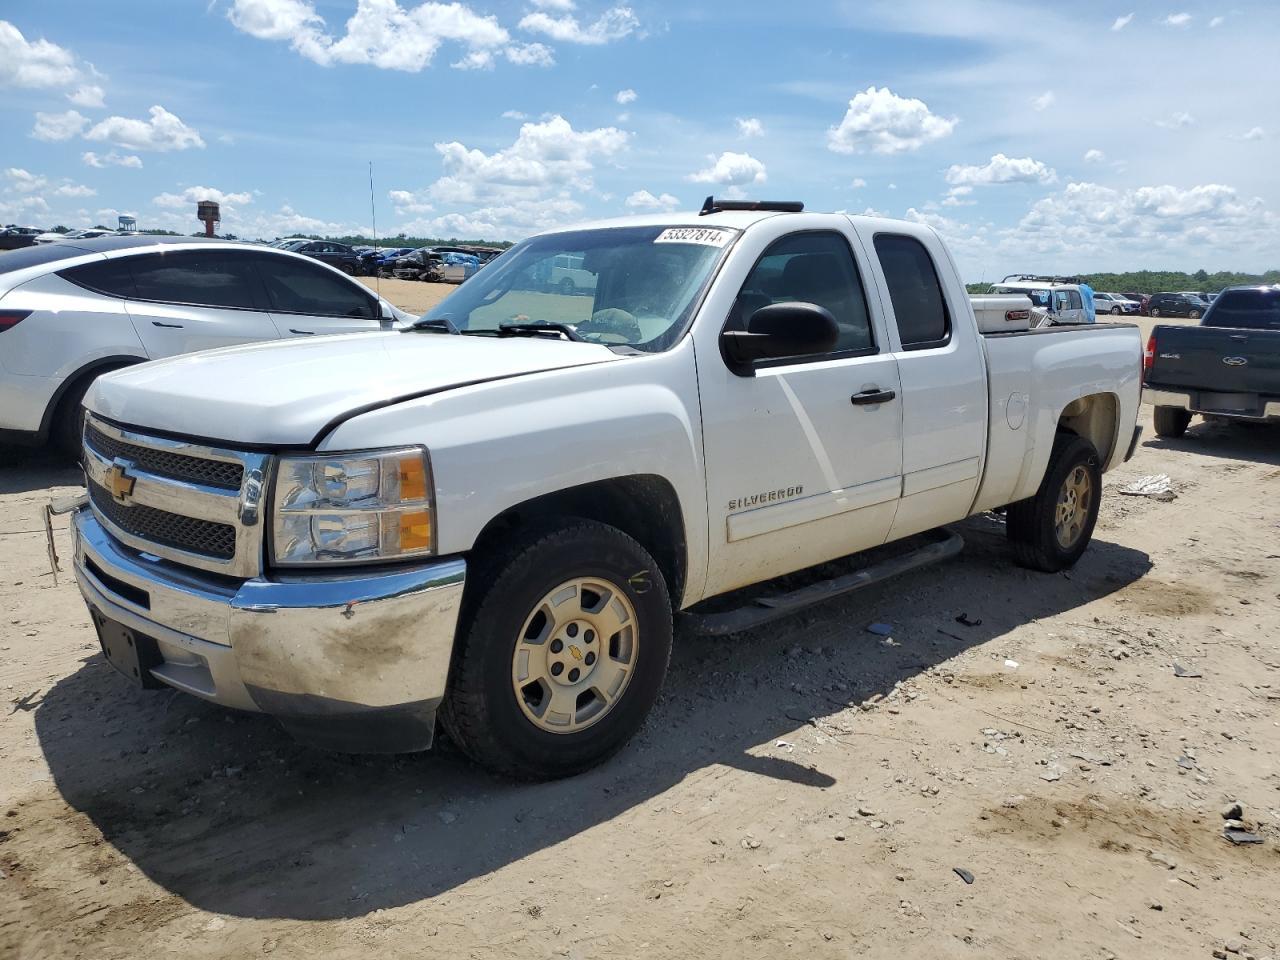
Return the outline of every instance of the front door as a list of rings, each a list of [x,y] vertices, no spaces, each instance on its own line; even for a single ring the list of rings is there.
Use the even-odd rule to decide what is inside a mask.
[[[335,274],[331,269],[296,257],[257,252],[253,256],[267,296],[272,318],[281,338],[379,330],[380,307],[376,297],[359,281]]]
[[[727,308],[723,324],[701,322],[696,346],[703,420],[711,546],[707,590],[709,596],[882,544],[892,523],[901,488],[901,388],[896,361],[888,347],[879,310],[869,307],[862,278],[868,275],[852,231],[804,230],[802,214],[749,237],[755,256],[736,256],[739,276],[723,275],[719,289],[730,283],[737,292],[730,304],[724,296],[713,297],[703,309]],[[815,303],[828,309],[840,324],[840,338],[832,352],[763,362],[742,376],[729,370],[718,349],[721,329],[745,329],[751,314],[762,306],[790,301]],[[884,397],[879,403],[865,402],[873,392]]]

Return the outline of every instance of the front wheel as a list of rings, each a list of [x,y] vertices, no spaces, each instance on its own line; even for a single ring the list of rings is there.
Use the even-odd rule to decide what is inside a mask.
[[[1116,306],[1111,308],[1110,313],[1113,315],[1118,315],[1122,313],[1122,309],[1120,307]]]
[[[1088,546],[1098,516],[1101,488],[1101,472],[1098,454],[1091,442],[1074,434],[1062,433],[1056,437],[1046,473],[1034,497],[1009,505],[1006,520],[1007,536],[1013,545],[1019,564],[1045,572],[1057,572],[1074,566]]]
[[[1154,318],[1157,318],[1161,316],[1160,310],[1157,308],[1150,308],[1149,315]]]
[[[1153,413],[1154,428],[1157,436],[1165,438],[1179,438],[1184,435],[1190,423],[1191,417],[1191,412],[1185,409],[1171,406],[1156,406]]]
[[[635,541],[614,527],[583,520],[567,520],[563,525],[517,539],[499,554],[469,571],[469,588],[478,588],[473,602],[468,601],[469,623],[460,627],[450,686],[440,715],[448,735],[475,761],[499,773],[523,779],[551,779],[579,773],[609,758],[637,732],[658,696],[667,669],[672,641],[672,611],[665,581],[653,558]]]
[[[559,285],[560,291],[562,295],[572,295],[576,293],[576,285],[571,278],[566,277],[562,279]]]
[[[1202,315],[1200,311],[1193,309],[1188,314],[1189,319],[1198,320]]]

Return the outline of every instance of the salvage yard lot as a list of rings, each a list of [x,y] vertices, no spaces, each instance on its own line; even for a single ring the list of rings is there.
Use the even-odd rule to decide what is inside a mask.
[[[604,767],[562,783],[517,786],[490,778],[449,749],[403,757],[339,757],[296,746],[268,719],[230,713],[173,692],[136,692],[103,661],[73,581],[49,576],[38,512],[50,495],[73,493],[77,472],[43,455],[15,459],[0,468],[0,874],[0,957],[263,956],[691,957],[1206,957],[1232,946],[1242,956],[1280,956],[1280,506],[1280,431],[1196,423],[1183,441],[1156,440],[1144,407],[1145,439],[1133,461],[1110,475],[1094,543],[1074,572],[1050,577],[1014,566],[998,520],[977,517],[960,526],[968,544],[961,559],[738,638],[678,638],[664,695],[639,738]],[[384,296],[422,313],[452,287],[381,280]],[[1222,839],[1222,808],[1236,800],[1265,843],[1236,847]],[[1121,497],[1115,487],[1156,472],[1173,477],[1176,501]],[[865,630],[871,622],[891,624],[889,639]]]

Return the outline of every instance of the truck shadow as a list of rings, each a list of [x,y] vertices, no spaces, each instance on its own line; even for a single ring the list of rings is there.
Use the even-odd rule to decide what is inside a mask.
[[[1280,425],[1223,421],[1205,421],[1196,417],[1183,437],[1178,439],[1154,437],[1142,445],[1158,450],[1173,450],[1205,456],[1244,462],[1255,462],[1280,467]]]
[[[824,791],[837,784],[829,772],[785,758],[773,745],[810,720],[839,712],[1028,621],[1072,610],[1135,582],[1151,567],[1146,554],[1098,539],[1071,576],[1036,576],[1012,565],[999,521],[977,517],[960,526],[968,544],[961,559],[828,604],[786,621],[726,640],[679,637],[663,697],[641,735],[609,764],[571,780],[533,785],[497,781],[444,745],[430,754],[393,757],[349,757],[315,752],[292,743],[269,719],[222,710],[182,694],[136,692],[96,654],[49,690],[35,709],[37,734],[63,800],[91,820],[107,841],[156,884],[200,909],[244,918],[343,919],[436,896],[618,817],[692,777],[710,785],[730,767]],[[894,624],[894,645],[864,629],[873,620]],[[109,871],[114,857],[96,855],[84,869]],[[855,735],[863,714],[854,711],[838,720]],[[982,624],[966,627],[954,619],[963,612]],[[726,825],[726,844],[741,840]]]
[[[72,459],[48,450],[0,445],[0,494],[25,493],[35,491],[47,491],[50,487],[80,485],[83,481],[83,476],[78,465]]]

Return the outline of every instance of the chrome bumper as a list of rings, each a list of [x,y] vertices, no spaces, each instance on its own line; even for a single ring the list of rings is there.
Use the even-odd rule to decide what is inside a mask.
[[[203,574],[124,547],[110,537],[89,509],[74,513],[75,576],[86,602],[101,615],[155,641],[163,662],[150,670],[151,676],[173,687],[225,706],[271,714],[296,736],[324,747],[357,752],[400,752],[430,747],[436,709],[445,692],[465,580],[466,562],[457,558],[409,567],[385,567],[364,572],[234,580]]]
[[[1205,413],[1218,416],[1252,420],[1280,420],[1280,401],[1258,399],[1258,406],[1249,410],[1224,409],[1203,402],[1201,392],[1191,391],[1144,388],[1142,396],[1143,403],[1159,406],[1173,407],[1196,413]]]

